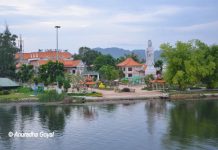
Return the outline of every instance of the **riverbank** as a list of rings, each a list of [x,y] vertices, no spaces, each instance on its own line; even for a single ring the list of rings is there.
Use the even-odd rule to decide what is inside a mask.
[[[29,95],[26,94],[22,96],[12,95],[9,100],[5,96],[0,96],[0,103],[30,103],[49,104],[55,104],[59,105],[64,104],[71,104],[92,103],[98,103],[119,102],[133,101],[148,100],[153,100],[162,99],[174,101],[177,100],[202,100],[213,99],[218,100],[218,93],[216,92],[204,92],[200,91],[196,92],[185,92],[177,91],[166,93],[161,92],[163,91],[152,91],[142,90],[143,86],[132,86],[128,88],[134,89],[134,92],[116,92],[113,90],[111,90],[89,89],[89,93],[90,92],[94,91],[102,94],[102,97],[79,96],[68,96],[63,99],[65,100],[54,102],[40,102],[38,97],[29,94]]]

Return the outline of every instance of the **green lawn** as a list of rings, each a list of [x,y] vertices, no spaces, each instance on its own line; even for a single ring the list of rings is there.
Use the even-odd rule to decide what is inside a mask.
[[[35,96],[29,96],[34,94],[32,93],[34,92],[22,93],[15,93],[13,92],[7,95],[0,95],[0,102],[10,101],[14,101],[21,100],[26,98],[30,98],[34,97],[35,99]]]

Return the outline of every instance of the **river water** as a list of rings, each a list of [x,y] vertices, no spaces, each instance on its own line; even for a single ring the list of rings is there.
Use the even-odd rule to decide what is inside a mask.
[[[0,150],[74,150],[139,150],[186,149],[194,150],[203,149],[218,149],[218,101],[185,101],[169,102],[154,100],[156,101],[144,101],[135,103],[113,104],[101,104],[70,106],[26,105],[16,104],[18,105],[0,105]],[[15,136],[9,137],[8,132],[17,133],[37,133],[41,135],[41,133],[54,135],[48,138],[44,137],[25,137]]]

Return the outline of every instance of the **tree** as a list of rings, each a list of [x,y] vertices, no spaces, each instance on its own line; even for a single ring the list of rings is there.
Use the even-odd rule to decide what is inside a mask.
[[[208,86],[206,87],[209,88],[214,88],[218,86],[218,45],[212,45],[209,50],[210,51],[208,51],[210,55],[210,59],[212,59],[211,56],[213,57],[213,61],[215,64],[215,68],[213,73],[207,74],[207,75],[203,77],[201,81]]]
[[[166,74],[165,72],[164,77],[168,82],[168,83],[178,85],[180,89],[185,89],[189,86],[192,86],[202,82],[206,84],[208,88],[215,87],[216,84],[218,79],[217,78],[217,55],[217,50],[216,46],[209,47],[204,43],[198,40],[193,40],[186,43],[182,42],[177,42],[175,47],[170,46],[172,45],[166,44],[162,44],[161,47],[163,51],[162,57],[166,60],[167,64]]]
[[[79,50],[79,55],[83,57],[85,53],[86,53],[91,50],[90,48],[86,47],[80,47]]]
[[[164,75],[165,80],[169,83],[178,85],[180,89],[184,89],[192,82],[190,82],[188,74],[186,72],[185,63],[188,59],[189,61],[191,56],[191,51],[192,45],[189,41],[189,43],[186,43],[178,41],[175,47],[172,47],[169,43],[165,44],[163,44],[160,46],[163,51],[162,56],[166,61],[167,63],[167,67],[166,71]]]
[[[107,65],[103,65],[105,66],[102,66],[99,70],[100,75],[102,79],[110,81],[117,79],[119,76],[119,70],[115,69],[115,67]]]
[[[63,84],[64,86],[65,92],[66,92],[69,90],[67,89],[71,87],[70,81],[71,80],[65,79]]]
[[[39,67],[39,76],[41,80],[45,83],[50,83],[55,82],[57,77],[59,76],[63,77],[64,75],[64,67],[63,63],[61,63],[57,61],[55,62],[49,61],[48,63]]]
[[[151,84],[150,81],[154,80],[154,78],[153,74],[150,74],[146,75],[144,79],[145,83],[147,86],[147,87],[151,88]]]
[[[212,76],[216,75],[214,73],[216,65],[214,61],[215,57],[210,54],[210,47],[204,43],[198,40],[193,40],[193,48],[192,48],[190,60],[187,60],[185,63],[186,71],[189,77],[188,79],[189,79],[192,84],[196,84],[202,81],[203,78],[207,78],[209,80]]]
[[[90,51],[86,51],[84,54],[84,56],[82,56],[82,61],[85,62],[88,67],[89,70],[91,70],[92,65],[93,65],[95,60],[98,56],[103,55],[101,53],[93,50],[88,50]]]
[[[115,66],[115,64],[116,60],[110,55],[101,55],[97,57],[94,62],[94,69],[97,71],[103,66],[107,65],[112,66],[116,67]]]
[[[15,73],[16,65],[15,54],[20,50],[16,47],[16,43],[17,35],[11,34],[7,25],[6,24],[6,28],[4,32],[2,33],[0,33],[0,76],[3,77],[8,77],[13,78],[15,77]]]
[[[163,68],[163,61],[161,60],[157,60],[154,65],[155,69],[156,67],[157,73],[155,74],[159,74],[158,73],[162,74]]]
[[[80,47],[79,50],[79,54],[75,54],[74,57],[75,60],[79,60],[79,59],[83,61],[87,66],[88,71],[89,70],[92,70],[93,69],[92,66],[93,65],[95,60],[97,57],[102,55],[101,53],[90,49],[91,48],[85,47]]]
[[[33,67],[34,66],[30,65],[23,64],[20,69],[17,73],[18,79],[22,81],[23,82],[27,82],[32,78],[34,73]]]

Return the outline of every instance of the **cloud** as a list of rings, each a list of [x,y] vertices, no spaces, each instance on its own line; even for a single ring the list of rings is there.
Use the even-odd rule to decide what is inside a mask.
[[[0,10],[4,10],[0,12],[0,15],[19,15],[28,16],[47,17],[59,17],[72,16],[81,17],[93,15],[93,14],[98,13],[98,10],[93,8],[83,6],[75,5],[69,5],[61,6],[49,5],[45,4],[41,1],[33,0],[30,1],[24,0],[19,1],[19,4],[17,1],[11,0],[13,1],[3,0],[2,5],[0,3]]]
[[[195,24],[187,26],[177,27],[171,27],[172,30],[180,32],[192,32],[206,30],[218,30],[218,20],[216,21],[205,23],[199,24]]]
[[[166,17],[175,15],[183,10],[184,10],[184,8],[176,6],[161,6],[151,9],[147,9],[146,11],[140,12],[126,13],[122,13],[118,14],[111,19],[112,22],[117,23],[128,23],[145,22],[158,22],[163,21]]]

